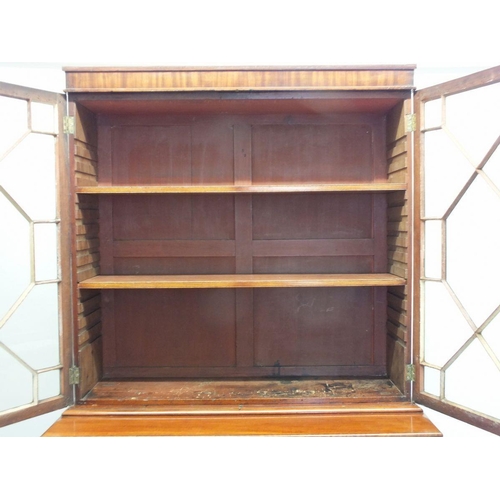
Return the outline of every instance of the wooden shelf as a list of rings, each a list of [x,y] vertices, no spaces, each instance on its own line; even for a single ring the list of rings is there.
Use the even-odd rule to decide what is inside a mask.
[[[281,193],[312,192],[376,192],[403,191],[407,189],[407,184],[403,183],[374,182],[374,183],[339,184],[303,184],[244,185],[240,186],[232,185],[172,185],[168,186],[164,185],[152,186],[81,186],[76,188],[76,192],[82,194],[198,194],[221,193]]]
[[[240,288],[293,287],[347,287],[398,286],[407,284],[404,278],[385,273],[377,274],[266,274],[254,275],[245,274],[223,275],[118,275],[98,276],[83,281],[78,285],[82,289],[171,289],[194,288]]]

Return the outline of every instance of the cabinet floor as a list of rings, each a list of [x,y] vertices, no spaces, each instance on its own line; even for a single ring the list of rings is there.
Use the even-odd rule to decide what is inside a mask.
[[[348,379],[310,377],[306,378],[244,379],[192,379],[151,381],[153,380],[135,381],[100,381],[87,396],[82,403],[86,405],[115,404],[149,405],[168,404],[226,404],[244,405],[253,404],[266,405],[294,403],[312,404],[316,403],[369,402],[391,402],[404,401],[404,397],[397,387],[388,379]]]

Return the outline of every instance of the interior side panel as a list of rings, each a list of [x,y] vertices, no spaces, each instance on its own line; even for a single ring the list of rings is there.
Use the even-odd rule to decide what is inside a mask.
[[[100,291],[77,290],[77,330],[78,362],[80,369],[80,383],[78,387],[81,398],[102,378],[103,373],[102,342],[102,309],[101,295]],[[76,277],[78,282],[98,275],[101,271],[100,262],[100,209],[99,198],[85,195],[78,195],[75,200],[76,228]],[[76,130],[74,135],[75,173],[75,181],[77,186],[87,186],[98,185],[98,149],[96,117],[83,106],[75,105]]]
[[[408,383],[405,374],[405,367],[408,362],[410,303],[409,286],[401,287],[389,287],[387,295],[387,364],[388,374],[392,380],[403,393],[409,391]],[[409,190],[405,192],[388,193],[387,198],[387,227],[388,271],[394,274],[408,279],[409,253],[411,243],[409,229],[410,210],[408,196]],[[388,176],[396,182],[410,182],[409,168],[410,140],[405,128],[405,114],[409,113],[409,102],[402,102],[389,113],[387,119],[387,154]]]

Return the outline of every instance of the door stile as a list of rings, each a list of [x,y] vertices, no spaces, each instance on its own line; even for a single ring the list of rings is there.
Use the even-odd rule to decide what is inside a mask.
[[[413,330],[412,335],[413,343],[412,362],[415,366],[415,380],[413,386],[413,398],[416,402],[420,402],[423,390],[423,367],[420,363],[421,341],[421,318],[420,308],[421,300],[421,272],[422,266],[421,245],[422,239],[421,204],[423,197],[421,164],[420,159],[423,155],[423,147],[420,137],[420,131],[422,127],[423,119],[423,105],[420,97],[420,93],[417,91],[414,96],[414,110],[416,117],[416,129],[413,144],[414,148],[413,159],[413,228],[414,238],[412,247],[413,257],[412,262],[413,273],[412,294],[413,298],[412,302],[414,307],[412,312]]]
[[[67,233],[70,239],[69,252],[71,261],[69,271],[71,278],[71,311],[72,337],[70,366],[79,366],[78,345],[78,301],[76,235],[76,196],[74,186],[76,185],[75,178],[75,130],[70,133],[65,134],[65,141],[67,149],[68,177],[68,183],[67,190],[68,208],[67,212],[70,226]],[[69,97],[66,93],[65,104],[65,115],[75,120],[75,124],[74,128],[76,129],[76,117],[75,104],[69,101]],[[79,399],[79,384],[72,384],[72,390],[73,403]]]
[[[419,283],[415,276],[415,251],[416,247],[415,243],[418,237],[414,227],[415,214],[418,209],[417,205],[419,197],[415,195],[415,132],[412,128],[407,126],[406,131],[408,172],[407,177],[407,183],[408,187],[406,191],[408,211],[408,275],[407,279],[408,301],[408,317],[409,321],[407,346],[405,360],[406,366],[411,366],[414,362],[415,343],[414,322],[414,314],[416,302],[415,294],[416,288],[415,283]],[[411,97],[404,102],[404,111],[405,117],[412,117],[415,112],[415,93],[412,89]],[[405,392],[413,403],[414,400],[414,382],[405,372],[406,382]]]
[[[57,199],[60,222],[59,242],[60,248],[59,253],[61,271],[60,318],[62,332],[66,332],[67,337],[62,344],[63,349],[62,356],[64,369],[62,370],[63,382],[63,390],[66,395],[65,406],[73,405],[74,399],[73,389],[70,383],[69,370],[73,362],[74,328],[72,323],[73,313],[73,296],[71,271],[73,256],[72,246],[73,242],[72,233],[74,229],[74,214],[72,198],[70,161],[71,157],[71,143],[69,134],[65,134],[63,122],[66,109],[66,98],[59,94],[57,98],[59,111],[58,116],[58,127],[59,133],[57,161],[58,195]]]

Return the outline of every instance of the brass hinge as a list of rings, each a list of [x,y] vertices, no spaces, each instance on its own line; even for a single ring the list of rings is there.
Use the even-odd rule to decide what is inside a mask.
[[[408,364],[410,365],[406,365],[406,381],[410,381],[415,382],[416,380],[416,376],[415,365],[413,364]]]
[[[78,385],[80,381],[80,371],[78,367],[74,366],[69,368],[69,384],[72,385]]]
[[[64,116],[63,119],[63,132],[66,134],[75,134],[75,117],[73,116]]]
[[[405,127],[405,129],[406,133],[413,132],[415,132],[417,128],[417,117],[415,113],[411,113],[413,114],[406,114],[405,117],[406,122]]]

